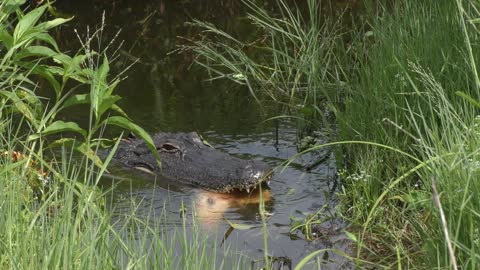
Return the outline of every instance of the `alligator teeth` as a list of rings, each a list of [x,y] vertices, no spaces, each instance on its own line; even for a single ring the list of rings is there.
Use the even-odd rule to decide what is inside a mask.
[[[247,193],[250,193],[250,188],[246,188]]]
[[[133,167],[136,169],[143,172],[154,175],[156,174],[152,171],[144,167],[136,166],[137,167]]]

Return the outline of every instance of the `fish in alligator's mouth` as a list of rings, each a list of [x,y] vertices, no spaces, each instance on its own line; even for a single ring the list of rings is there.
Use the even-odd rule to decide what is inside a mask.
[[[244,192],[238,192],[238,191],[227,194],[205,191],[202,190],[195,193],[195,210],[196,216],[203,225],[209,226],[217,224],[219,222],[224,220],[224,214],[231,209],[244,209],[249,206],[253,206],[257,209],[261,199],[265,202],[271,201],[271,193],[269,189],[256,189],[248,193]]]

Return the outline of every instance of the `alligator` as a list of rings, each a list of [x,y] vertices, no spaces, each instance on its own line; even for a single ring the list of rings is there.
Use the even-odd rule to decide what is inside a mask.
[[[272,175],[272,168],[263,162],[255,160],[244,160],[230,155],[213,148],[207,143],[195,132],[188,133],[159,133],[152,136],[156,148],[161,160],[161,167],[157,165],[157,161],[151,151],[143,140],[132,136],[121,141],[113,157],[117,161],[126,167],[133,168],[152,174],[161,175],[167,178],[184,184],[196,186],[209,191],[224,193],[229,193],[236,190],[249,192],[255,188],[261,183],[268,183]]]

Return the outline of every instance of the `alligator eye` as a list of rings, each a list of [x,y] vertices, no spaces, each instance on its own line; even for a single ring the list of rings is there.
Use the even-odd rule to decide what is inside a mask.
[[[162,147],[157,147],[157,150],[164,151],[162,152],[172,153],[181,152],[181,151],[178,147],[174,145],[169,143],[166,143],[161,146]]]

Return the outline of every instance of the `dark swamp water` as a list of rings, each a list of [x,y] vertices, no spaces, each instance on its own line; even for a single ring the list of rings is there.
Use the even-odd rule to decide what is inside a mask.
[[[318,249],[333,248],[349,252],[351,244],[341,231],[345,225],[337,219],[323,223],[324,235],[313,241],[306,241],[301,231],[290,232],[291,225],[290,216],[305,218],[305,213],[314,213],[328,203],[333,214],[338,183],[334,155],[328,151],[303,156],[281,172],[280,164],[297,153],[296,140],[297,132],[294,123],[282,122],[278,123],[278,142],[276,137],[275,126],[272,121],[262,121],[276,114],[267,108],[261,109],[245,89],[239,88],[225,81],[207,82],[208,75],[196,66],[192,66],[192,55],[171,53],[176,47],[197,34],[196,30],[184,24],[194,18],[211,22],[235,35],[254,38],[256,33],[242,23],[246,10],[240,1],[195,1],[151,0],[141,1],[63,0],[56,3],[59,12],[75,15],[75,20],[67,27],[57,33],[61,48],[78,48],[78,39],[72,29],[76,29],[82,35],[90,25],[90,31],[100,24],[105,11],[105,30],[101,39],[104,46],[121,31],[112,47],[118,46],[123,41],[118,60],[111,67],[118,72],[127,67],[135,58],[140,60],[124,74],[128,77],[119,85],[118,92],[123,98],[120,105],[134,121],[151,133],[163,131],[174,132],[184,132],[197,131],[214,147],[230,154],[244,158],[262,160],[277,168],[269,189],[265,191],[268,235],[268,252],[273,257],[283,258],[284,263],[277,263],[280,269],[289,269],[289,263],[294,266],[305,256]],[[224,235],[228,232],[228,237],[223,244],[232,245],[243,254],[253,259],[261,259],[263,255],[262,227],[258,209],[258,196],[241,196],[219,195],[139,173],[118,168],[111,171],[114,176],[104,179],[104,186],[116,183],[115,195],[112,199],[112,211],[127,213],[132,211],[132,199],[138,202],[136,212],[139,216],[166,213],[168,221],[168,231],[182,226],[181,211],[183,203],[190,210],[195,207],[201,228],[212,234],[212,240],[221,243]],[[326,269],[338,269],[347,264],[345,260],[330,252]],[[231,230],[227,220],[236,224],[248,225],[246,230]],[[309,171],[304,168],[326,155],[325,161]],[[275,1],[264,1],[267,9]],[[259,263],[252,268],[259,269],[263,263]]]

